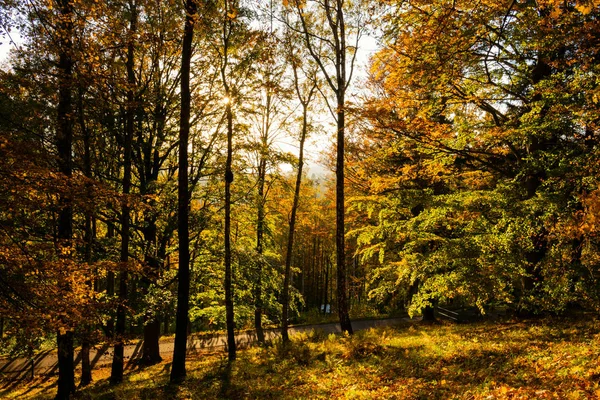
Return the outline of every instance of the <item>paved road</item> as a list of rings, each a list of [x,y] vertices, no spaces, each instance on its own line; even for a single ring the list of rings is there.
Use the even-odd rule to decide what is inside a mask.
[[[0,359],[0,379],[19,379],[31,376],[32,366],[34,375],[51,375],[57,372],[57,357],[55,351],[46,351],[38,354],[32,359],[25,358],[9,359]],[[188,338],[188,354],[224,349],[226,345],[226,335],[193,335]],[[108,344],[94,349],[89,353],[93,368],[108,365],[112,362],[112,349]],[[393,318],[389,319],[352,321],[354,331],[367,329],[373,327],[396,325],[403,321],[410,321],[410,318]],[[342,332],[339,323],[330,323],[325,324],[290,327],[290,334],[319,330],[327,334]],[[128,366],[135,364],[135,360],[141,358],[142,340],[125,346],[125,361]],[[255,331],[236,333],[236,342],[241,349],[256,341]],[[160,341],[160,348],[161,356],[168,358],[172,357],[174,345],[173,338]],[[271,339],[280,335],[278,328],[265,331],[267,338]],[[75,359],[76,368],[80,368],[80,354],[78,352]]]

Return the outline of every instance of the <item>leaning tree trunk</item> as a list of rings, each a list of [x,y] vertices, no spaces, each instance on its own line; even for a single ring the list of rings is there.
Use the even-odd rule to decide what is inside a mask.
[[[120,260],[122,269],[119,274],[119,303],[117,308],[116,329],[116,341],[114,349],[110,381],[113,385],[123,381],[124,362],[125,309],[127,298],[127,264],[129,260],[130,222],[130,208],[127,197],[130,193],[132,168],[132,143],[134,131],[134,119],[135,115],[134,92],[135,81],[134,66],[134,35],[137,29],[137,6],[135,1],[130,5],[131,12],[126,65],[128,82],[127,99],[126,131],[124,141],[124,168],[122,190],[124,197],[122,206],[121,225],[121,249]]]
[[[183,41],[181,68],[181,102],[179,148],[178,185],[178,224],[179,258],[177,308],[176,317],[176,329],[172,367],[170,377],[170,382],[181,382],[186,375],[186,366],[185,368],[188,328],[189,296],[190,287],[189,282],[190,277],[189,224],[188,153],[188,148],[190,125],[191,101],[190,78],[190,68],[192,53],[192,44],[197,7],[195,0],[186,0],[185,6],[186,12]]]

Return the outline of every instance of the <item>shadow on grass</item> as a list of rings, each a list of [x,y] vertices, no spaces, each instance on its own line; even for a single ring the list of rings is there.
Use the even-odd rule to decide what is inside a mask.
[[[271,346],[239,352],[237,361],[230,364],[222,353],[193,357],[189,360],[187,379],[180,384],[168,384],[170,363],[130,370],[123,385],[111,386],[104,379],[76,396],[81,399],[236,399],[325,398],[345,396],[349,388],[365,398],[387,398],[390,394],[403,399],[438,399],[479,397],[502,398],[507,396],[506,390],[518,391],[521,398],[545,398],[555,392],[562,399],[574,388],[592,397],[594,393],[586,385],[591,378],[572,378],[569,362],[549,368],[548,363],[565,357],[569,347],[563,346],[553,354],[554,347],[545,345],[563,343],[575,346],[600,330],[598,324],[566,324],[558,326],[519,322],[503,324],[449,325],[386,328],[357,334],[353,337],[331,336],[319,333],[301,336],[290,344],[275,343]],[[579,360],[584,363],[596,354],[590,347],[591,355]],[[48,394],[54,389],[46,389]]]

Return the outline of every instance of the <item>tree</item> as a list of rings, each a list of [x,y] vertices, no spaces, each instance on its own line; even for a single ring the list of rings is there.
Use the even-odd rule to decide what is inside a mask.
[[[214,43],[218,52],[220,73],[223,87],[223,102],[225,106],[226,133],[227,139],[225,168],[224,175],[225,186],[224,209],[224,254],[225,274],[224,278],[225,300],[228,339],[227,340],[228,355],[230,362],[236,359],[236,353],[233,290],[231,217],[231,185],[234,179],[233,168],[233,148],[234,132],[236,128],[234,112],[243,98],[243,87],[253,72],[253,62],[259,53],[261,36],[259,32],[248,29],[244,21],[249,11],[241,6],[238,1],[225,0],[219,12],[219,41]]]
[[[303,35],[305,44],[309,53],[321,70],[325,81],[332,91],[335,97],[335,107],[329,107],[336,121],[336,168],[336,244],[338,313],[342,330],[352,334],[352,327],[349,315],[349,306],[347,298],[347,280],[345,242],[345,226],[344,222],[345,212],[344,179],[344,155],[346,120],[346,94],[351,82],[358,43],[364,28],[360,11],[356,15],[356,19],[351,25],[347,19],[350,5],[342,0],[337,0],[321,2],[307,2],[296,0],[290,2],[294,8],[300,23],[299,32]],[[324,32],[316,31],[315,25],[322,22],[326,27]],[[355,46],[347,44],[347,40],[355,39]],[[322,49],[330,54],[323,54]]]
[[[294,86],[297,98],[301,105],[302,109],[301,125],[299,143],[298,165],[294,189],[292,205],[288,222],[289,226],[285,259],[284,279],[282,297],[282,338],[284,342],[288,342],[289,338],[288,334],[290,298],[290,283],[296,221],[296,216],[299,202],[304,162],[304,146],[309,130],[309,123],[308,116],[309,106],[317,89],[318,82],[315,71],[306,72],[303,68],[298,54],[294,53],[293,46],[291,40],[287,43],[289,50],[289,56],[293,74],[294,82]],[[301,81],[299,70],[304,74],[304,82]]]
[[[227,150],[224,180],[225,180],[224,231],[225,238],[224,247],[225,279],[224,283],[225,291],[225,300],[227,327],[227,338],[228,358],[230,362],[236,360],[236,352],[233,295],[232,291],[231,244],[231,184],[234,178],[232,170],[233,136],[233,113],[232,108],[233,94],[229,85],[227,72],[228,62],[229,42],[232,34],[233,22],[237,12],[235,6],[230,6],[229,0],[225,0],[223,14],[223,34],[222,38],[223,50],[221,69],[221,77],[224,89],[225,110],[227,125]]]
[[[184,30],[181,69],[181,107],[179,144],[178,211],[179,261],[177,312],[176,321],[177,331],[170,380],[174,382],[180,381],[186,377],[185,361],[186,357],[189,303],[189,279],[190,275],[189,266],[190,259],[189,248],[189,231],[188,210],[189,206],[188,169],[188,149],[190,125],[190,106],[191,102],[190,79],[190,67],[192,55],[192,44],[197,8],[196,0],[187,0],[185,6],[186,16]]]
[[[503,2],[492,5],[410,1],[390,13],[386,34],[386,46],[373,61],[373,81],[380,94],[369,109],[370,127],[381,133],[386,146],[377,145],[389,163],[361,203],[374,214],[384,206],[403,217],[385,215],[360,237],[364,253],[379,247],[385,269],[419,287],[412,301],[417,310],[437,300],[474,302],[482,308],[495,301],[510,302],[518,312],[535,312],[562,307],[579,296],[577,289],[581,265],[577,250],[582,242],[570,239],[556,241],[554,223],[582,206],[580,190],[591,190],[588,171],[579,160],[584,153],[589,160],[594,126],[586,110],[591,89],[576,78],[583,70],[590,71],[590,58],[576,58],[590,45],[585,38],[596,35],[585,21],[591,18],[591,9],[554,4]],[[557,253],[572,261],[567,277],[555,262]],[[393,165],[406,176],[385,169]],[[380,288],[390,282],[383,278]]]
[[[124,166],[122,189],[124,197],[121,212],[121,252],[120,259],[123,269],[119,275],[119,304],[117,309],[116,332],[116,343],[114,347],[114,353],[110,381],[114,384],[119,383],[123,380],[124,358],[124,341],[127,293],[127,264],[129,260],[130,225],[130,208],[128,196],[131,190],[132,168],[132,144],[134,133],[135,114],[136,108],[134,94],[136,82],[134,71],[134,36],[137,32],[138,16],[137,1],[133,0],[129,5],[129,28],[127,42],[127,59],[126,63],[127,75],[127,81],[126,128],[123,147],[124,157]]]
[[[73,47],[73,5],[67,0],[63,0],[60,4],[60,15],[58,33],[60,39],[58,72],[59,76],[58,84],[59,90],[59,96],[57,108],[57,114],[58,124],[56,144],[59,161],[59,170],[68,180],[72,175],[72,165],[73,115],[72,98],[73,76],[73,61],[72,57]],[[67,330],[63,332],[59,331],[57,335],[59,378],[56,399],[68,399],[75,390],[74,369],[73,330]],[[59,254],[67,254],[71,252],[73,230],[72,226],[73,210],[68,199],[63,197],[61,203],[61,208],[59,212],[57,233]]]

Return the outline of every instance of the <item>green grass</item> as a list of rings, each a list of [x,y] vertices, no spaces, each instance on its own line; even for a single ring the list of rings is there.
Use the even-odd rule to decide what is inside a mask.
[[[384,398],[405,399],[600,399],[600,322],[596,319],[584,321],[544,319],[524,322],[483,323],[467,325],[404,325],[393,328],[375,329],[358,333],[351,337],[314,333],[295,336],[293,344],[286,347],[277,342],[271,346],[240,351],[237,362],[228,364],[223,353],[207,354],[188,362],[188,379],[180,386],[168,384],[169,362],[139,370],[129,371],[123,384],[111,387],[107,381],[109,370],[95,371],[96,383],[77,394],[79,399],[268,399],[380,399]],[[38,381],[13,388],[11,392],[0,391],[0,397],[17,398],[52,398],[55,391],[54,383]]]

